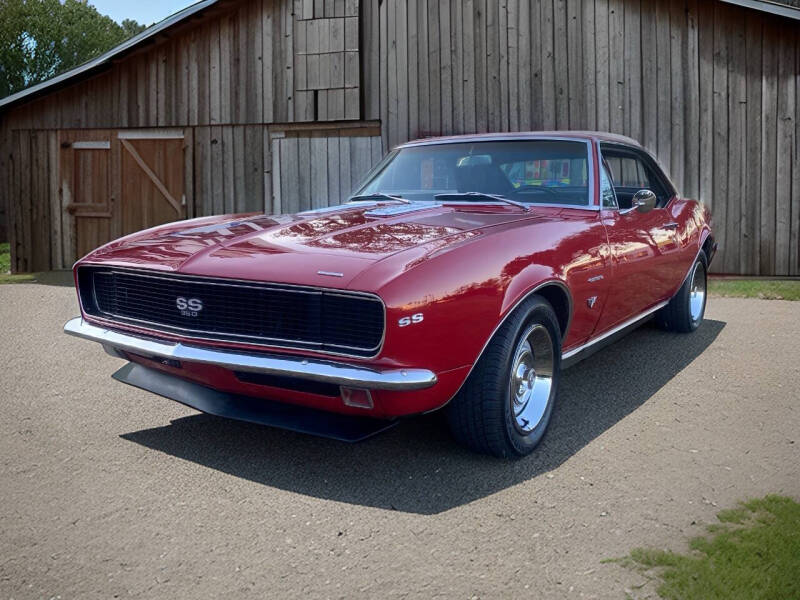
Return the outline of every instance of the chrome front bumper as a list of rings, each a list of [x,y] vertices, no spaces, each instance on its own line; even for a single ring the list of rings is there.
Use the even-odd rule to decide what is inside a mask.
[[[108,350],[124,351],[149,357],[214,365],[233,370],[291,377],[344,386],[374,390],[413,390],[431,387],[438,381],[434,372],[423,369],[396,369],[380,370],[349,364],[308,358],[255,354],[221,350],[138,336],[93,325],[85,321],[79,316],[67,322],[64,327],[65,333],[100,343]]]

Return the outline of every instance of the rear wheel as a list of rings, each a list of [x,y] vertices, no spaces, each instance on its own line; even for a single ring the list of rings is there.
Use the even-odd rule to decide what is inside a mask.
[[[529,454],[541,440],[549,423],[556,397],[560,375],[561,341],[559,324],[552,306],[543,298],[534,296],[517,308],[495,334],[462,388],[447,408],[448,423],[455,437],[465,445],[476,451],[501,457],[517,457]]]
[[[707,301],[707,261],[705,253],[701,250],[686,280],[679,290],[666,306],[659,312],[659,322],[666,329],[677,332],[688,333],[697,329],[703,320]]]

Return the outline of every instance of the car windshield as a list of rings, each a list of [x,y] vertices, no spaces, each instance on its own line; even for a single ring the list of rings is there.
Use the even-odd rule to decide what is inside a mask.
[[[580,141],[538,140],[452,143],[415,146],[400,149],[390,154],[368,176],[366,182],[355,195],[362,196],[385,194],[413,201],[458,201],[487,202],[487,194],[499,196],[518,202],[585,206],[589,204],[589,188],[588,143]]]

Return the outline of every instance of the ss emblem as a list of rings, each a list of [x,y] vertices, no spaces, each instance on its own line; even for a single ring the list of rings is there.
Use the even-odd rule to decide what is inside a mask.
[[[197,298],[176,297],[176,305],[182,316],[196,316],[203,308],[203,303],[201,299]]]
[[[417,313],[410,316],[407,316],[399,319],[398,322],[399,327],[404,327],[422,322],[424,319],[423,313]]]

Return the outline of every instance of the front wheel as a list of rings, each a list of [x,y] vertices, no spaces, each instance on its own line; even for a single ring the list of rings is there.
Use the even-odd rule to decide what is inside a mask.
[[[703,321],[707,299],[707,260],[704,252],[701,250],[687,278],[679,290],[666,306],[659,312],[659,322],[665,329],[678,332],[687,333],[695,331]]]
[[[462,388],[447,408],[447,419],[454,436],[465,445],[476,451],[501,457],[517,457],[529,454],[541,440],[549,423],[556,397],[560,375],[561,345],[560,329],[554,310],[544,298],[534,296],[517,308],[495,334]]]

